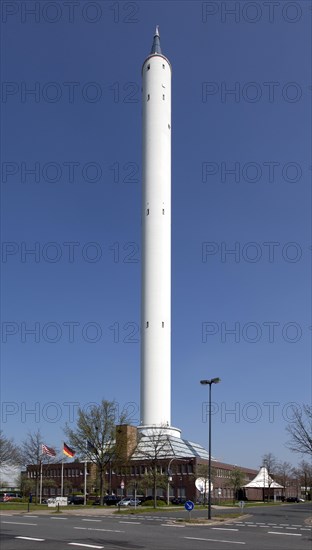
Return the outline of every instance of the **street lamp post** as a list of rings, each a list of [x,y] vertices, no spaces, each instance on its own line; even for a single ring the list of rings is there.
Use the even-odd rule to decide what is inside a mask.
[[[211,519],[211,388],[212,384],[217,384],[222,380],[219,378],[213,378],[209,380],[202,380],[199,382],[203,385],[209,385],[209,391],[208,412],[208,519]]]

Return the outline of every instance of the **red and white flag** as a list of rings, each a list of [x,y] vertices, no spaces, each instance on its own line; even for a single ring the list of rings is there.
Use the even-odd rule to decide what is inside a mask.
[[[56,452],[53,448],[49,447],[44,444],[42,444],[42,454],[45,454],[49,456],[56,456]]]

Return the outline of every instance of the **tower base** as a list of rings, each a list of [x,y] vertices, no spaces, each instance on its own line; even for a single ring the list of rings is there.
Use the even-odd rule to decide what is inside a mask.
[[[181,438],[181,430],[177,428],[170,426],[143,425],[137,427],[139,437],[143,436],[147,436],[151,437],[153,435],[162,435],[165,437],[167,436],[172,437]]]

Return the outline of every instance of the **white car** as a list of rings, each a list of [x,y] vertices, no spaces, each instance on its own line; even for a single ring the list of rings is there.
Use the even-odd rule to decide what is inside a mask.
[[[138,499],[127,498],[123,498],[120,502],[119,500],[118,506],[137,506],[141,504],[141,501]]]

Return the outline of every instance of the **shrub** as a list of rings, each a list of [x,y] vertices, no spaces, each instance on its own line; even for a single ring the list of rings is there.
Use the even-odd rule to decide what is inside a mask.
[[[154,505],[154,500],[148,500],[142,503],[143,506],[153,507]],[[157,507],[159,507],[166,506],[166,502],[162,500],[158,499],[157,500]]]

